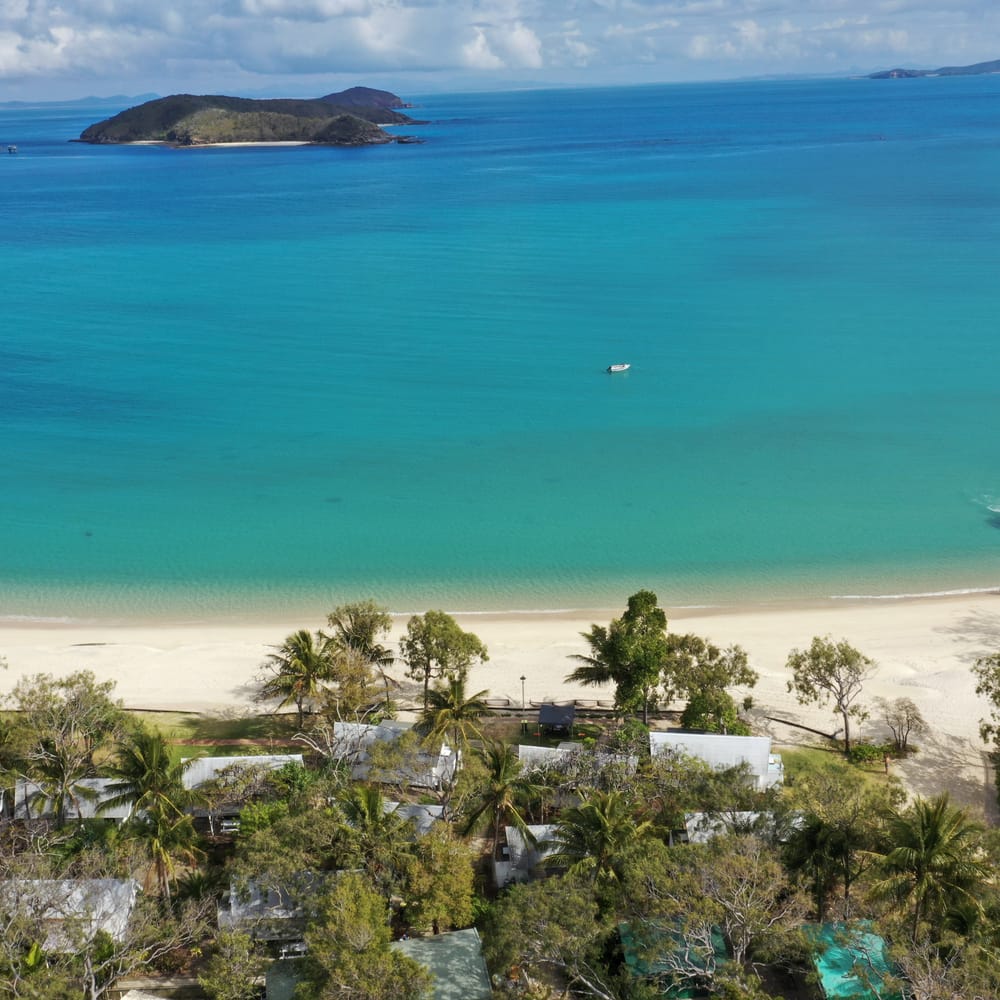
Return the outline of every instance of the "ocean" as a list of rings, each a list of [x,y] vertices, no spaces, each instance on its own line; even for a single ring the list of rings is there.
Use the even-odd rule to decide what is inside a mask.
[[[620,608],[635,589],[653,588],[667,607],[942,592],[1000,586],[1000,388],[995,363],[1000,291],[1000,77],[897,80],[812,80],[446,95],[402,95],[429,124],[401,129],[426,142],[359,149],[90,147],[68,141],[118,107],[0,107],[0,149],[15,142],[20,152],[0,158],[0,216],[3,228],[0,370],[0,619],[198,620],[320,613],[343,601],[371,597],[397,611]]]

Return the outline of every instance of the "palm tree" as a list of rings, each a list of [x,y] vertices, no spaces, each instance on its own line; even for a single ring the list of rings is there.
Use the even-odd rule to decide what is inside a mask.
[[[338,648],[347,653],[354,653],[379,674],[384,685],[386,707],[390,704],[390,684],[399,687],[398,682],[388,676],[387,671],[395,659],[393,652],[379,640],[388,635],[392,626],[392,617],[386,609],[370,599],[336,607],[328,616],[327,621],[333,632],[328,638]]]
[[[484,747],[482,755],[487,771],[486,781],[478,796],[478,802],[468,816],[464,832],[468,833],[483,816],[490,816],[492,828],[492,839],[494,851],[499,840],[500,828],[507,819],[522,833],[527,833],[527,822],[524,811],[525,804],[541,796],[542,788],[531,776],[524,773],[515,749],[511,745],[489,740]]]
[[[193,797],[183,784],[183,774],[194,761],[174,761],[163,735],[140,729],[119,747],[117,762],[109,768],[113,780],[107,789],[109,794],[98,807],[98,812],[124,805],[132,806],[132,816],[122,829],[126,838],[139,841],[150,860],[150,876],[155,876],[162,897],[169,902],[176,859],[191,864],[199,857],[192,818],[184,810]]]
[[[952,805],[945,793],[932,799],[917,799],[905,813],[893,813],[889,821],[889,842],[896,845],[878,859],[882,876],[872,885],[875,897],[892,901],[900,910],[912,907],[912,935],[915,940],[922,921],[942,922],[951,910],[960,905],[981,909],[977,891],[990,875],[988,867],[980,860],[979,843],[980,825],[970,820],[965,810]]]
[[[97,794],[81,782],[92,773],[90,765],[76,755],[61,753],[51,747],[51,741],[41,740],[35,752],[30,780],[36,787],[36,791],[28,793],[27,803],[29,810],[35,808],[40,816],[50,811],[57,828],[63,828],[72,813],[79,815],[83,801],[93,801]]]
[[[393,652],[379,642],[380,637],[387,635],[392,626],[392,619],[387,610],[368,600],[336,607],[328,617],[328,624],[334,630],[330,638],[340,645],[364,654],[367,660],[377,667],[386,668],[392,665],[394,658]]]
[[[125,805],[131,806],[133,814],[158,814],[168,817],[180,817],[189,796],[183,785],[183,774],[195,760],[175,761],[162,734],[139,730],[119,746],[117,760],[109,769],[113,781],[107,788],[108,795],[98,808],[98,812]]]
[[[618,879],[620,875],[620,862],[627,849],[637,841],[652,834],[652,825],[648,820],[636,822],[628,800],[620,791],[595,792],[579,806],[567,808],[562,812],[554,834],[545,845],[553,849],[546,855],[546,864],[555,866],[568,865],[571,872],[591,872],[594,879]]]
[[[575,654],[570,657],[583,664],[565,678],[589,686],[597,686],[613,681],[616,685],[615,699],[619,710],[630,711],[641,708],[643,724],[648,724],[649,707],[657,700],[657,691],[668,654],[667,635],[667,620],[664,611],[656,606],[657,595],[644,589],[631,596],[622,618],[612,620],[608,626],[593,625],[589,631],[581,634],[590,647],[590,656]]]
[[[259,699],[279,698],[279,709],[291,704],[295,704],[298,714],[298,728],[302,728],[306,704],[319,695],[323,681],[331,676],[335,660],[336,650],[331,640],[320,633],[314,635],[306,630],[300,630],[289,635],[275,653],[268,655],[264,665],[272,674],[264,678],[258,695]]]
[[[476,723],[479,718],[489,710],[484,700],[489,691],[482,691],[466,697],[464,677],[452,677],[446,686],[433,689],[428,692],[428,706],[422,714],[422,726],[427,732],[427,741],[443,740],[450,737],[456,749],[467,750],[470,738],[481,738],[481,732]]]
[[[361,856],[363,865],[375,883],[389,899],[400,878],[405,858],[409,852],[411,828],[393,811],[386,811],[384,798],[378,789],[370,786],[351,785],[338,796],[338,803],[347,823],[348,835]]]
[[[165,811],[147,812],[129,821],[123,830],[127,838],[139,840],[150,861],[150,867],[145,886],[147,890],[154,877],[162,900],[169,905],[171,897],[171,885],[177,870],[177,861],[190,866],[197,863],[204,854],[197,846],[197,837],[191,816],[186,814],[173,815]]]

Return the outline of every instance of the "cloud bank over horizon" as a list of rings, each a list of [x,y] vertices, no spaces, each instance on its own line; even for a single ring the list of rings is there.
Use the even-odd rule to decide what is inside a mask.
[[[899,65],[929,67],[1000,58],[1000,6],[993,0],[517,0],[167,0],[155,5],[145,0],[0,0],[0,95],[44,98],[115,92],[225,90],[233,92],[317,93],[340,82],[423,90],[548,85],[704,80],[763,75],[864,72]]]

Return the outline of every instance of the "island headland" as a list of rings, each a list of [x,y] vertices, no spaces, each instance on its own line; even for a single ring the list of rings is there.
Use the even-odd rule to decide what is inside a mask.
[[[314,145],[357,146],[395,142],[421,141],[412,136],[399,136],[388,133],[382,126],[421,124],[398,110],[409,107],[394,93],[363,87],[356,87],[314,99],[255,99],[213,95],[174,95],[150,100],[86,128],[78,141],[94,144],[158,143],[183,147],[238,143],[297,143]]]
[[[952,66],[935,69],[918,69],[896,68],[876,72],[868,75],[867,79],[895,79],[946,76],[961,76],[991,74],[1000,73],[1000,60],[993,60],[964,66]]]

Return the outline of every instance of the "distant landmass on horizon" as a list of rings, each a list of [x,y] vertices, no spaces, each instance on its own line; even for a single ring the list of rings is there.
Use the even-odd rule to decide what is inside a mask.
[[[398,95],[361,86],[314,99],[255,99],[213,95],[173,95],[148,101],[88,127],[80,136],[80,141],[95,144],[119,144],[141,142],[157,142],[178,146],[191,146],[241,142],[298,142],[323,145],[354,146],[394,142],[412,142],[416,139],[388,134],[381,125],[419,124],[397,109],[408,107]]]
[[[961,76],[1000,73],[1000,59],[965,66],[951,67],[952,66],[926,70],[898,68],[876,72],[868,75],[867,79],[887,79],[914,78],[934,76]]]

